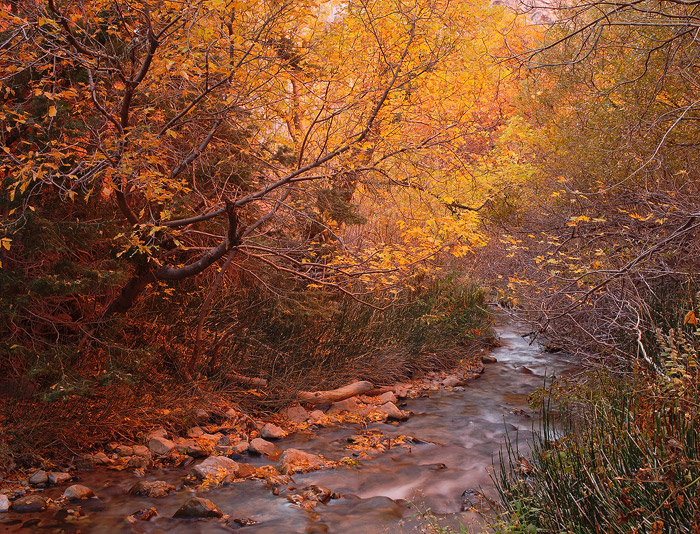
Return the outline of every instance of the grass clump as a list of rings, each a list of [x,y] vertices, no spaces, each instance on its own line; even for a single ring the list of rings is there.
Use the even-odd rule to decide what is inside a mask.
[[[503,520],[496,529],[505,533],[596,533],[643,534],[700,533],[700,376],[697,363],[700,352],[700,329],[682,331],[677,329],[665,333],[657,332],[656,367],[636,365],[626,376],[606,375],[584,386],[573,386],[560,383],[549,388],[541,405],[542,417],[531,447],[531,459],[521,457],[517,443],[507,443],[495,480],[504,508]]]

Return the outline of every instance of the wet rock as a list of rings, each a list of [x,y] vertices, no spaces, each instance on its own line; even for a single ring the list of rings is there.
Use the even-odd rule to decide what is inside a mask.
[[[219,508],[211,501],[207,499],[196,497],[192,497],[176,511],[173,517],[176,518],[198,518],[221,517],[224,515]]]
[[[309,412],[301,406],[290,406],[284,411],[284,415],[293,423],[303,423],[307,421],[309,417]]]
[[[175,490],[174,486],[164,481],[149,481],[141,480],[136,483],[130,488],[129,493],[130,495],[139,496],[143,496],[155,498],[163,497],[168,495],[168,493]]]
[[[238,468],[238,463],[231,459],[223,456],[210,456],[192,469],[192,473],[199,479],[203,479],[209,476],[219,476],[237,472]]]
[[[250,444],[248,440],[241,440],[233,445],[232,450],[233,453],[237,454],[241,454],[249,450]]]
[[[145,468],[149,466],[151,462],[150,457],[140,456],[131,456],[127,464],[127,467],[132,468],[138,469]]]
[[[68,487],[64,492],[63,495],[68,501],[73,501],[91,499],[89,498],[95,497],[95,493],[89,488],[85,486],[76,484]]]
[[[319,502],[325,504],[332,499],[336,499],[341,496],[322,486],[315,485],[311,485],[311,486],[304,488],[303,496],[306,500]]]
[[[324,467],[324,460],[319,456],[296,449],[291,448],[285,450],[282,454],[278,463],[278,470],[283,474],[292,474],[301,471],[307,471],[319,468]]]
[[[378,412],[385,413],[388,420],[403,421],[407,420],[409,418],[409,414],[399,409],[393,402],[388,402],[376,408]]]
[[[96,465],[106,465],[110,463],[110,460],[108,456],[103,452],[97,452],[99,453],[95,453],[92,457],[95,464]]]
[[[254,438],[250,443],[248,450],[252,453],[274,458],[278,457],[280,453],[280,449],[274,444],[261,438]]]
[[[455,386],[454,388],[453,386],[453,391],[458,392],[464,392],[465,390],[466,389],[462,386]]]
[[[135,523],[137,521],[147,521],[154,517],[158,516],[156,508],[148,508],[140,509],[135,512],[127,517],[127,521],[131,523]]]
[[[148,447],[154,454],[161,455],[167,455],[175,448],[175,444],[171,441],[166,438],[158,436],[152,436],[148,442]]]
[[[48,476],[46,472],[42,470],[38,470],[32,474],[29,478],[29,484],[33,486],[37,486],[44,485],[48,482]]]
[[[204,432],[201,427],[197,426],[190,428],[187,432],[187,436],[191,438],[196,438],[201,436],[205,433]]]
[[[87,471],[94,470],[97,463],[95,458],[91,455],[87,455],[76,459],[75,464],[76,469],[83,471]],[[109,459],[105,454],[104,457],[108,463]]]
[[[394,392],[389,391],[379,396],[379,400],[380,404],[384,404],[389,402],[394,403],[394,404],[398,402],[397,398]]]
[[[231,446],[231,440],[229,436],[225,435],[224,435],[217,441],[217,445],[222,446],[227,446],[225,447]]]
[[[199,458],[207,456],[207,454],[203,447],[193,440],[185,440],[176,445],[176,449],[179,453],[188,455],[194,458]]]
[[[449,387],[460,386],[464,385],[464,380],[454,375],[450,376],[449,376],[443,380],[442,381],[442,385],[445,387]]]
[[[358,407],[358,403],[356,398],[352,397],[347,399],[333,403],[328,411],[329,414],[336,414],[340,413],[344,411],[357,411]]]
[[[135,445],[133,448],[133,455],[143,457],[151,457],[151,453],[147,446],[141,445]]]
[[[228,474],[223,478],[222,483],[225,484],[229,484],[233,483],[238,480],[247,478],[251,477],[256,474],[256,469],[252,465],[245,463],[239,463],[236,471]]]
[[[133,447],[125,445],[118,445],[114,451],[118,456],[123,457],[131,456],[135,453]]]
[[[278,426],[271,423],[266,423],[263,427],[260,432],[262,438],[267,439],[273,439],[277,440],[282,439],[287,436],[287,432]]]
[[[4,513],[8,512],[10,507],[10,503],[9,499],[6,495],[0,494],[0,513]]]
[[[69,482],[72,478],[71,473],[57,472],[49,472],[48,475],[48,480],[50,484],[55,485],[60,485]]]
[[[314,410],[309,413],[309,419],[313,422],[317,422],[321,420],[324,416],[325,415],[323,411],[319,410]]]
[[[255,520],[250,518],[235,518],[234,517],[233,522],[241,526],[250,526],[258,524],[258,521]]]
[[[30,513],[44,511],[47,507],[47,503],[45,499],[38,495],[27,495],[17,499],[12,503],[11,510],[17,513]]]
[[[497,363],[497,358],[493,356],[488,354],[485,354],[481,356],[481,361],[486,364],[493,363]]]

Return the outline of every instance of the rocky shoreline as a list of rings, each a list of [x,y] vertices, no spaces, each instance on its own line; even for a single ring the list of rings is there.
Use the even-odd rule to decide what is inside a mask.
[[[453,372],[433,372],[411,382],[382,387],[329,404],[298,404],[288,407],[266,420],[256,419],[234,407],[223,410],[199,410],[194,414],[197,423],[180,436],[159,427],[145,435],[141,443],[108,443],[101,450],[76,457],[69,469],[61,471],[37,469],[12,475],[4,480],[0,493],[0,524],[17,524],[23,522],[18,514],[54,513],[52,519],[41,519],[43,526],[79,519],[102,508],[99,492],[80,484],[82,472],[103,469],[133,472],[134,482],[128,491],[130,495],[158,498],[187,489],[203,490],[251,479],[261,479],[277,496],[280,486],[288,484],[295,473],[332,468],[342,463],[350,463],[392,447],[409,445],[413,438],[407,435],[392,441],[369,431],[349,438],[348,456],[337,461],[294,448],[283,449],[279,446],[290,434],[343,424],[379,422],[398,424],[410,418],[411,413],[402,409],[405,401],[439,389],[460,390],[483,372],[483,364],[495,361],[490,355],[482,354],[477,361],[464,362]],[[173,518],[212,518],[224,521],[231,521],[212,500],[192,495],[174,514]],[[287,499],[294,504],[309,509],[341,496],[317,485],[287,494]],[[189,469],[178,485],[162,480],[145,480],[145,476],[154,470],[164,468]],[[159,515],[155,506],[136,510],[125,518],[129,522],[147,521]],[[44,497],[45,490],[66,486],[59,497]],[[254,465],[249,461],[261,455],[267,461],[265,465]],[[233,519],[239,526],[241,519]]]

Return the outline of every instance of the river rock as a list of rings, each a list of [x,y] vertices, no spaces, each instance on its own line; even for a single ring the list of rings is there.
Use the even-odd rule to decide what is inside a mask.
[[[358,407],[358,403],[356,397],[352,397],[333,403],[328,411],[329,414],[338,414],[344,411],[357,411]]]
[[[174,486],[164,481],[148,481],[142,480],[137,482],[130,488],[129,493],[130,495],[139,496],[143,496],[155,498],[163,497],[168,495],[168,493],[175,490]]]
[[[158,455],[167,455],[175,448],[175,444],[171,441],[166,438],[158,436],[152,436],[148,442],[148,448],[154,453]]]
[[[287,432],[278,426],[271,423],[266,423],[263,427],[260,432],[261,437],[265,439],[273,439],[277,440],[282,439],[287,436]]]
[[[151,457],[151,453],[147,446],[141,445],[135,445],[133,448],[133,455],[141,457]]]
[[[145,468],[149,466],[151,462],[150,456],[138,456],[134,455],[134,456],[129,457],[129,460],[127,464],[127,467],[136,469]]]
[[[176,449],[179,453],[188,455],[194,458],[200,458],[208,455],[200,444],[193,440],[184,440],[176,445]]]
[[[388,420],[404,421],[408,419],[409,414],[401,410],[392,402],[387,402],[376,409],[380,412],[386,414]]]
[[[406,385],[397,384],[394,388],[394,392],[396,396],[400,399],[402,399],[408,397],[410,393],[409,389]]]
[[[131,456],[135,453],[133,447],[125,445],[118,445],[114,451],[118,456],[123,457]]]
[[[278,463],[278,470],[283,474],[292,474],[296,472],[313,470],[324,466],[324,462],[321,457],[298,449],[290,448],[283,452]]]
[[[232,446],[232,452],[236,454],[242,454],[247,451],[249,450],[250,444],[248,440],[246,439],[242,439],[244,440],[239,441]]]
[[[325,415],[323,411],[316,409],[318,410],[314,410],[309,413],[309,419],[313,422],[317,422],[321,420],[324,416]]]
[[[481,356],[481,361],[486,364],[491,363],[497,363],[497,358],[493,356],[488,354],[485,354]]]
[[[48,477],[49,483],[53,485],[58,485],[63,484],[69,482],[72,478],[71,473],[59,472],[49,472]]]
[[[158,516],[156,508],[148,508],[140,509],[135,512],[127,517],[127,521],[131,523],[135,523],[137,521],[147,521],[154,517]]]
[[[201,436],[205,433],[204,432],[201,427],[197,426],[190,428],[187,432],[187,436],[191,438],[196,438]]]
[[[388,391],[379,396],[379,400],[380,404],[384,404],[388,402],[394,403],[394,404],[398,402],[396,395],[392,391]]]
[[[10,503],[9,498],[6,496],[8,495],[0,494],[0,513],[6,513],[8,512],[10,507]]]
[[[42,497],[38,495],[27,495],[17,499],[12,503],[11,510],[17,513],[28,513],[39,512],[45,510],[47,506],[46,500]]]
[[[95,453],[92,457],[93,460],[95,465],[106,465],[110,463],[110,460],[108,456],[103,452],[97,452],[99,453]]]
[[[248,450],[254,454],[258,454],[269,457],[274,458],[279,456],[280,450],[275,444],[265,440],[261,438],[254,438],[250,443]]]
[[[203,479],[209,476],[213,476],[224,475],[234,473],[238,470],[238,463],[231,459],[223,456],[210,456],[192,469],[192,473],[199,479]]]
[[[33,486],[37,486],[44,485],[48,482],[48,476],[46,472],[42,470],[38,470],[32,474],[29,478],[29,484]]]
[[[454,375],[451,375],[442,380],[442,384],[444,387],[448,387],[461,386],[465,384],[464,380]]]
[[[70,486],[64,491],[63,496],[69,501],[85,500],[90,498],[95,497],[95,493],[89,488],[85,486],[76,484],[71,486]]]
[[[288,407],[284,412],[285,416],[293,423],[303,423],[307,421],[309,417],[309,414],[306,409],[301,406],[297,405]]]
[[[147,435],[146,440],[147,441],[154,437],[168,438],[168,434],[167,431],[163,428],[161,427],[157,429],[152,431]]]
[[[233,408],[229,408],[224,414],[226,418],[230,420],[234,420],[239,418],[241,414]]]
[[[209,422],[210,418],[210,413],[206,410],[202,409],[198,409],[195,413],[195,419],[196,421],[201,423],[205,423]]]
[[[176,511],[173,517],[176,518],[195,518],[222,517],[223,515],[222,511],[210,500],[197,497],[192,497]]]

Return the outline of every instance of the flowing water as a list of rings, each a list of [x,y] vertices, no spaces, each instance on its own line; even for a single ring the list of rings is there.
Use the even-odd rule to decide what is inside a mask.
[[[427,525],[432,520],[454,527],[464,524],[470,531],[480,532],[483,521],[470,505],[478,503],[480,493],[493,497],[494,492],[489,472],[507,433],[523,440],[530,434],[533,419],[528,408],[528,394],[544,384],[545,376],[564,373],[573,366],[563,354],[546,354],[520,334],[525,330],[516,324],[498,327],[501,346],[492,351],[498,363],[488,364],[482,377],[468,383],[462,391],[435,390],[422,397],[409,400],[403,408],[415,414],[407,421],[399,424],[372,423],[366,428],[354,424],[317,430],[314,435],[300,433],[283,440],[279,446],[303,449],[336,461],[353,453],[347,449],[349,436],[369,431],[380,431],[386,436],[410,435],[414,438],[409,447],[397,447],[351,465],[292,476],[294,481],[276,495],[260,481],[249,480],[197,493],[215,502],[230,517],[229,521],[172,519],[173,514],[195,491],[185,488],[167,497],[156,499],[128,496],[126,492],[136,480],[129,472],[101,471],[81,473],[81,483],[95,490],[102,502],[98,509],[88,510],[84,520],[71,523],[55,519],[56,511],[33,516],[10,513],[0,525],[0,532],[42,532],[149,533],[207,533],[241,531],[246,533],[404,533],[430,531]],[[323,486],[343,496],[308,510],[291,503],[286,497],[309,485]],[[179,485],[186,471],[181,468],[149,471],[146,479],[167,481]],[[124,518],[140,508],[157,507],[159,516],[147,522],[128,523]],[[47,497],[59,497],[61,488],[46,490]],[[267,461],[259,458],[247,460],[260,465]],[[421,517],[429,509],[432,519]]]

